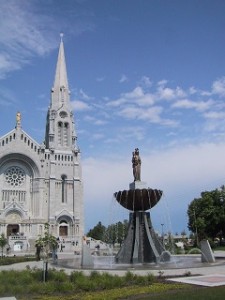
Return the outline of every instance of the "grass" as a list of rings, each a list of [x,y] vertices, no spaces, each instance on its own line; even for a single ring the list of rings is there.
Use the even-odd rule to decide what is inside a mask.
[[[27,269],[22,271],[16,271],[12,270],[0,272],[0,297],[7,296],[14,296],[18,299],[70,299],[118,299],[121,297],[128,297],[136,293],[147,293],[155,290],[158,292],[163,291],[166,289],[176,289],[181,287],[181,284],[177,284],[161,283],[156,277],[151,274],[144,276],[136,275],[128,271],[125,276],[121,277],[116,275],[111,275],[107,273],[100,274],[94,270],[88,277],[81,272],[74,271],[69,276],[62,270],[58,271],[53,269],[49,270],[48,277],[48,281],[44,283],[42,280],[42,270],[38,269]]]
[[[213,288],[208,288],[178,283],[165,282],[165,278],[160,277],[156,277],[151,274],[144,276],[136,275],[131,272],[127,272],[125,276],[121,277],[105,273],[101,274],[96,271],[91,272],[89,276],[84,275],[82,271],[75,271],[68,275],[62,270],[58,271],[53,269],[49,270],[48,281],[44,283],[42,280],[42,269],[31,269],[27,268],[26,270],[20,271],[9,270],[0,272],[0,297],[14,296],[19,300],[98,300],[132,299],[139,300],[145,299],[188,300],[223,299],[225,294],[225,286]]]
[[[218,246],[213,249],[214,251],[218,250],[225,251],[225,246]]]
[[[123,300],[127,299],[132,300],[148,300],[146,299],[155,300],[153,299],[162,300],[206,300],[220,300],[224,299],[225,291],[225,287],[206,288],[202,287],[191,286],[182,284],[174,284],[156,283],[152,285],[144,287],[134,286],[128,288],[124,287],[122,288],[109,290],[90,292],[74,293],[74,295],[70,295],[46,296],[37,296],[34,298],[30,298],[28,299],[43,300],[119,300]],[[26,296],[25,298],[18,298],[18,300],[27,300]]]
[[[149,299],[154,300],[154,299],[161,300],[192,300],[223,300],[225,296],[225,286],[215,287],[201,287],[191,286],[193,287],[187,289],[184,287],[183,289],[175,290],[168,290],[163,293],[159,294],[155,293],[150,295],[148,294],[142,295],[138,295],[140,296],[133,298],[131,297],[128,299],[133,300],[131,299],[140,300],[145,300]],[[125,299],[127,298],[122,298]]]
[[[163,276],[155,277],[150,273],[144,276],[136,275],[131,272],[127,272],[123,277],[106,273],[101,274],[96,271],[92,271],[88,277],[81,271],[75,271],[68,275],[62,270],[50,269],[48,275],[48,281],[44,283],[42,270],[35,268],[31,269],[28,265],[26,270],[20,271],[9,270],[0,272],[0,297],[14,296],[19,300],[100,300],[129,299],[142,300],[146,299],[187,300],[191,299],[195,300],[211,300],[223,299],[225,294],[225,286],[213,288],[199,287],[199,286],[167,282]],[[8,264],[25,261],[35,260],[35,257],[6,257],[0,260],[0,264]]]

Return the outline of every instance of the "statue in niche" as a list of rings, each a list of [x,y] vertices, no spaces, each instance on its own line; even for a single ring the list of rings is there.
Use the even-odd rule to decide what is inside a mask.
[[[140,181],[141,179],[141,159],[139,154],[139,150],[137,147],[134,152],[131,154],[133,154],[132,159],[132,163],[133,171],[134,181]]]

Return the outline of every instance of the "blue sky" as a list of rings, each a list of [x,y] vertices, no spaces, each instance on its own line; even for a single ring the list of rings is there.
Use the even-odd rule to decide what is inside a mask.
[[[187,205],[203,191],[214,189],[224,184],[225,166],[224,158],[225,146],[225,2],[221,0],[163,0],[41,0],[0,1],[0,136],[14,128],[16,111],[21,111],[23,129],[39,142],[43,142],[47,108],[50,102],[50,90],[53,84],[60,32],[64,32],[64,42],[72,106],[74,111],[78,142],[82,152],[83,177],[84,181],[86,230],[91,229],[99,220],[105,224],[128,218],[128,211],[118,208],[112,196],[117,190],[127,189],[132,179],[131,157],[133,149],[139,147],[142,160],[142,179],[150,187],[164,190],[163,200],[152,210],[152,218],[155,229],[161,231],[161,223],[165,224],[165,230],[180,232],[187,227]]]

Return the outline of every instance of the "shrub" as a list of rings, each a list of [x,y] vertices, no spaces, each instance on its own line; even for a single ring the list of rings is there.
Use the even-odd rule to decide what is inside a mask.
[[[35,261],[35,257],[33,256],[28,257],[26,256],[14,256],[12,257],[4,257],[1,259],[0,260],[0,265],[8,265],[16,263],[24,262]]]
[[[71,282],[76,283],[77,280],[79,280],[79,278],[84,278],[85,276],[82,271],[75,271],[71,273],[69,277]]]
[[[51,268],[48,272],[48,281],[55,281],[53,282],[59,283],[63,282],[68,281],[68,276],[65,272],[64,270],[57,271],[55,270],[51,270]]]

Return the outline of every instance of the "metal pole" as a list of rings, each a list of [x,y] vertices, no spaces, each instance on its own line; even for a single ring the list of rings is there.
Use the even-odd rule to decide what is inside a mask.
[[[196,217],[195,208],[193,209],[194,213],[195,226],[196,232],[196,238],[197,246],[199,246],[198,232],[197,227],[196,221]]]
[[[163,249],[164,247],[164,232],[163,228],[164,224],[163,223],[161,224],[162,228],[162,239]]]

